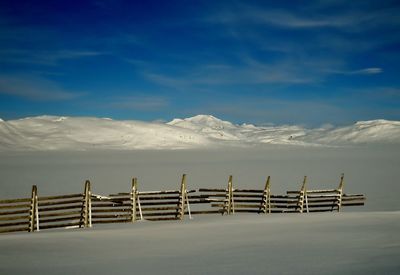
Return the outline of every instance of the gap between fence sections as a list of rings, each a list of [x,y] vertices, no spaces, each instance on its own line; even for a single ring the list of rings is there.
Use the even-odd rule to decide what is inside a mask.
[[[248,189],[234,188],[233,177],[229,176],[227,188],[202,188],[195,190],[188,190],[185,173],[181,178],[180,188],[176,190],[148,191],[138,191],[138,183],[137,178],[133,178],[129,192],[104,195],[92,194],[90,180],[85,181],[83,193],[39,197],[37,185],[32,186],[31,198],[24,198],[0,200],[0,233],[24,231],[33,232],[46,229],[59,228],[90,228],[93,224],[116,223],[132,223],[142,220],[156,221],[171,220],[182,220],[187,216],[191,219],[192,215],[205,214],[211,214],[232,215],[236,213],[251,213],[260,214],[283,213],[300,213],[341,211],[343,207],[364,205],[366,199],[363,194],[344,194],[344,175],[342,174],[337,188],[316,190],[307,189],[307,177],[303,178],[300,190],[288,191],[284,194],[272,194],[271,189],[271,179],[268,175],[264,189]]]

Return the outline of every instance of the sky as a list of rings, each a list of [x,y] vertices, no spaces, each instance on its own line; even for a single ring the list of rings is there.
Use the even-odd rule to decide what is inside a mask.
[[[1,0],[0,5],[0,118],[7,120],[40,115],[90,116],[151,121],[168,121],[177,117],[183,118],[199,114],[210,114],[236,123],[321,125],[327,123],[337,125],[350,124],[360,120],[383,119],[400,120],[400,3],[396,1],[336,1],[332,0],[320,1],[135,1],[17,1]]]

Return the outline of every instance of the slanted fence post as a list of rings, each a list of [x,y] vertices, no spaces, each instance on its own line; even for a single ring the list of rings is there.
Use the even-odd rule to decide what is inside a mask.
[[[342,173],[338,189],[337,190],[338,194],[337,203],[337,211],[340,212],[342,204],[343,189],[344,185],[344,174]]]
[[[307,176],[304,176],[303,183],[301,189],[299,193],[298,204],[298,208],[300,213],[303,213],[304,207],[304,203],[306,200],[306,204],[307,212],[309,212],[308,206],[308,202],[306,186]]]
[[[137,197],[137,178],[133,178],[132,180],[131,193],[131,221],[132,223],[136,221],[136,217]]]
[[[34,232],[36,226],[36,231],[40,230],[39,229],[39,220],[38,205],[37,186],[35,185],[32,186],[31,199],[30,213],[29,222],[29,232]]]
[[[91,202],[91,185],[89,180],[86,180],[85,185],[83,200],[82,214],[80,215],[82,216],[81,221],[83,220],[83,226],[86,227],[92,227]],[[80,227],[82,226],[81,224]]]
[[[185,211],[185,203],[186,185],[186,174],[183,174],[181,182],[181,186],[180,190],[178,206],[177,213],[178,211],[177,219],[182,220],[183,220]]]
[[[267,179],[264,190],[263,195],[261,207],[260,212],[263,212],[264,214],[271,213],[271,209],[270,194],[270,176],[268,176]]]

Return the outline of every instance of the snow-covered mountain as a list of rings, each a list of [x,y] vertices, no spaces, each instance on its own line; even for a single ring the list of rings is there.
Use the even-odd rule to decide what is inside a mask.
[[[136,121],[119,121],[106,118],[76,117],[42,116],[6,121],[0,119],[0,150],[79,150],[102,149],[173,149],[200,148],[225,145],[230,146],[251,146],[261,144],[321,145],[337,145],[381,143],[400,143],[400,121],[377,120],[358,122],[350,126],[336,128],[332,127],[309,129],[299,126],[284,125],[280,126],[266,126],[260,127],[250,124],[237,125],[209,115],[199,115],[190,118],[180,119],[175,119],[165,124]]]

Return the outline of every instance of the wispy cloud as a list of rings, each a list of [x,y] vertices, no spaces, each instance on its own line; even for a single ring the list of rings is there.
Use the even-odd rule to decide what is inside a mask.
[[[161,109],[166,107],[170,104],[167,98],[158,96],[128,96],[126,97],[117,97],[110,100],[110,103],[107,104],[109,107],[119,109],[135,110],[142,111],[153,111]]]
[[[268,25],[282,28],[297,29],[328,28],[339,28],[345,31],[365,30],[367,28],[375,28],[379,26],[397,25],[400,21],[395,11],[390,8],[379,8],[367,5],[361,8],[356,6],[356,8],[349,6],[347,2],[340,4],[334,8],[327,9],[327,5],[321,5],[319,1],[310,1],[298,9],[274,9],[262,7],[241,2],[236,5],[231,5],[227,8],[222,9],[211,15],[206,16],[203,20],[210,23],[236,25]]]
[[[47,79],[35,77],[27,76],[4,75],[0,75],[0,94],[13,96],[23,98],[28,100],[37,101],[58,101],[69,100],[77,98],[84,95],[86,93],[77,92],[73,92],[65,89],[61,87],[55,82]]]
[[[4,49],[0,51],[1,62],[18,63],[27,63],[45,65],[53,66],[64,60],[85,58],[89,57],[93,57],[106,54],[108,54],[104,52],[83,50],[53,50],[55,51],[47,50],[33,50],[11,49]]]
[[[347,75],[372,75],[384,73],[382,68],[374,67],[370,67],[372,68],[367,68],[356,70],[343,71],[339,71],[331,70],[333,71],[328,71],[329,73]]]

